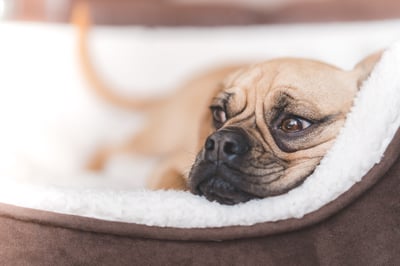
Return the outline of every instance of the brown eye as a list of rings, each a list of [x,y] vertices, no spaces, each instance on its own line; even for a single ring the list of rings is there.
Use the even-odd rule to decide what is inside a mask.
[[[291,117],[292,118],[287,118],[283,120],[280,127],[284,132],[289,133],[299,132],[299,131],[303,130],[311,125],[311,123],[305,120],[304,119]]]

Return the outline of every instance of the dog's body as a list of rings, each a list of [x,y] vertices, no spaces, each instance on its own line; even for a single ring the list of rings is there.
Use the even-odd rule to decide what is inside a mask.
[[[155,172],[149,183],[151,189],[190,189],[193,193],[204,195],[209,199],[228,204],[234,204],[254,198],[261,198],[284,193],[302,183],[314,170],[332,144],[344,122],[355,95],[361,83],[369,74],[380,55],[376,54],[364,60],[351,71],[344,71],[324,63],[311,60],[287,58],[273,60],[249,66],[234,66],[217,69],[196,78],[187,83],[174,94],[163,99],[147,100],[127,100],[114,95],[98,78],[90,63],[87,49],[86,38],[88,27],[87,21],[80,20],[80,48],[84,72],[98,94],[118,105],[148,113],[148,120],[142,131],[126,143],[117,147],[107,147],[100,150],[90,163],[89,167],[97,170],[101,168],[109,156],[117,152],[131,152],[164,157],[164,161]]]
[[[163,99],[158,99],[153,102],[151,100],[145,106],[132,109],[140,109],[147,117],[144,127],[136,134],[132,138],[117,146],[100,148],[89,163],[89,168],[93,170],[100,170],[104,165],[109,157],[114,154],[123,152],[144,154],[143,155],[162,157],[163,161],[148,181],[148,187],[152,189],[187,189],[187,175],[198,151],[204,143],[205,139],[210,132],[210,127],[205,126],[212,123],[209,114],[209,104],[221,86],[221,80],[238,68],[237,66],[233,66],[214,70],[204,74],[189,81],[174,93]],[[114,104],[117,102],[110,100]],[[110,97],[106,97],[109,101]]]

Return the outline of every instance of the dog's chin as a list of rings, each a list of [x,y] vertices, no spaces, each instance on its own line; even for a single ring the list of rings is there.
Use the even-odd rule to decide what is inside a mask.
[[[232,174],[226,166],[222,165],[218,166],[211,164],[203,164],[195,166],[190,173],[190,189],[192,193],[206,197],[210,201],[216,201],[222,204],[232,205],[248,201],[255,198],[260,198],[257,196],[241,189],[232,182],[235,178],[236,174]]]
[[[216,176],[207,179],[200,183],[197,188],[197,193],[206,197],[210,201],[216,201],[222,204],[231,205],[237,204],[243,202],[249,201],[251,199],[255,198],[256,196],[241,190],[237,188],[230,183],[224,180],[220,176]]]

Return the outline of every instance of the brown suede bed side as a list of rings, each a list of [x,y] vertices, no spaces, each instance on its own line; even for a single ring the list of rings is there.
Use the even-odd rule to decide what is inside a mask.
[[[232,265],[400,265],[400,161],[398,157],[400,149],[400,130],[387,150],[381,163],[373,167],[363,180],[332,203],[301,219],[294,219],[273,223],[263,223],[252,226],[240,226],[220,228],[194,229],[179,229],[152,227],[140,225],[105,221],[69,215],[57,214],[0,204],[0,265]]]
[[[312,0],[299,0],[271,1],[272,5],[261,0],[255,1],[242,0],[226,1],[197,0],[193,1],[173,0],[87,0],[90,4],[96,24],[119,25],[173,26],[219,26],[246,25],[278,23],[305,23],[347,21],[357,21],[391,19],[400,18],[400,2],[396,0]],[[11,13],[7,16],[18,20],[34,20],[56,22],[69,22],[74,4],[83,0],[64,0],[60,5],[52,4],[47,0],[12,0],[13,5],[5,5],[7,11],[7,6],[11,6]]]

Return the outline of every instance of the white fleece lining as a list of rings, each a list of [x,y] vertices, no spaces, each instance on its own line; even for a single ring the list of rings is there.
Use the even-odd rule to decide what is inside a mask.
[[[236,225],[251,225],[256,223],[302,217],[306,214],[316,210],[334,200],[362,178],[374,165],[378,163],[400,124],[400,42],[393,45],[387,50],[369,78],[363,85],[354,102],[354,106],[348,115],[345,125],[333,146],[312,175],[300,186],[283,195],[231,206],[227,206],[205,200],[204,198],[180,191],[149,191],[143,190],[129,191],[106,189],[93,189],[63,188],[54,186],[34,185],[17,183],[12,180],[3,180],[0,189],[0,202],[61,213],[72,214],[114,221],[121,221],[149,225],[188,228],[218,227]]]

